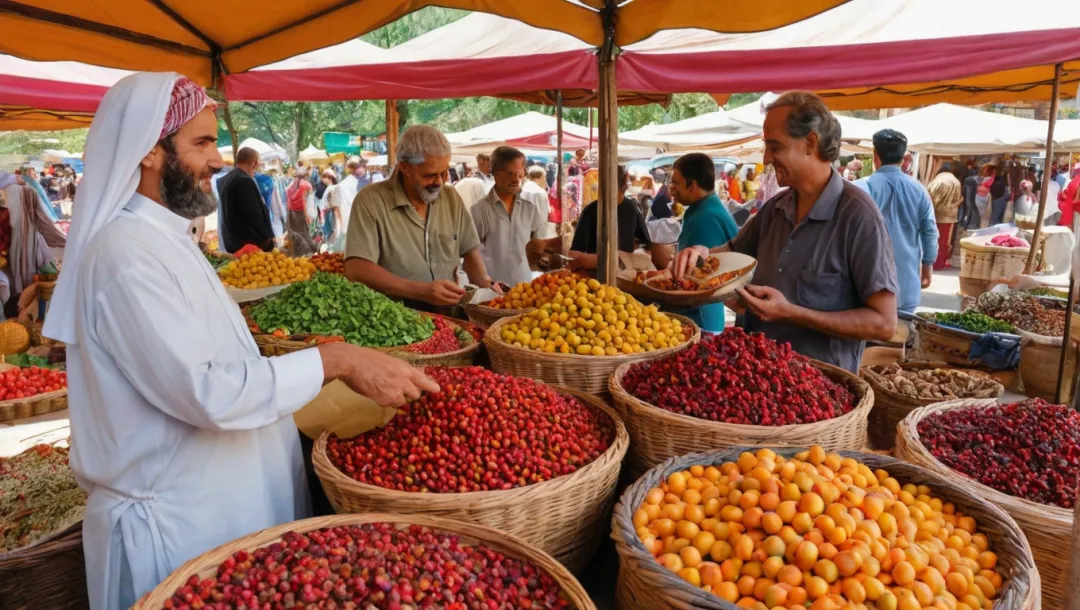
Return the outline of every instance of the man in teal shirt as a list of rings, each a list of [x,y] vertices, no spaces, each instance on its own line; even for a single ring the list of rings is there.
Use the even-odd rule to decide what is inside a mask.
[[[683,156],[675,161],[670,187],[674,200],[688,207],[684,214],[683,227],[678,242],[679,251],[694,245],[706,245],[709,249],[725,245],[738,234],[738,228],[733,218],[715,192],[715,168],[711,157],[701,153],[692,153]],[[724,331],[725,321],[724,304],[718,303],[688,310],[674,310],[673,312],[689,317],[704,330],[714,332]]]

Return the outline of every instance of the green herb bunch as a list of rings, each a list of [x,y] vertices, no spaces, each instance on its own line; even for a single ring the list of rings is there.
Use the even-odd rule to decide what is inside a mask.
[[[1015,329],[1012,325],[975,311],[971,310],[962,313],[952,312],[945,312],[934,314],[933,320],[939,324],[981,334],[990,332],[1013,333]]]

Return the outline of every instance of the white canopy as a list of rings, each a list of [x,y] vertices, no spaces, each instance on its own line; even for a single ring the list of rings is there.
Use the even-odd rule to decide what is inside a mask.
[[[1055,127],[1055,136],[1054,134],[1055,148],[1064,151],[1080,151],[1080,120],[1057,120]]]
[[[620,144],[646,146],[670,151],[695,150],[737,144],[757,137],[760,133],[760,126],[754,127],[732,120],[728,113],[721,109],[716,111],[668,124],[651,124],[639,129],[620,134],[619,138]]]
[[[299,160],[304,162],[327,160],[329,157],[325,150],[319,149],[312,145],[311,145],[298,154]]]
[[[357,65],[381,64],[390,62],[393,54],[386,50],[356,38],[346,42],[295,56],[282,61],[255,68],[251,71],[293,70],[305,70]]]
[[[979,154],[1021,152],[1039,152],[1044,150],[1047,130],[1047,122],[990,112],[945,103],[926,107],[884,119],[878,123],[885,127],[899,131],[907,137],[909,148],[919,152],[941,155]]]
[[[473,152],[461,149],[479,147],[475,152],[489,152],[497,146],[534,137],[540,135],[557,133],[557,122],[556,117],[533,111],[529,111],[519,115],[475,127],[465,131],[445,134],[456,152]],[[588,128],[563,120],[564,136],[568,135],[587,141],[590,136]],[[594,128],[592,139],[594,143],[598,138],[599,132]]]
[[[762,128],[765,116],[765,108],[779,96],[771,91],[758,100],[728,111],[729,118],[733,121],[759,130]],[[885,127],[880,121],[863,119],[834,113],[841,126],[842,139],[851,142],[868,141],[872,139],[873,133]]]
[[[251,148],[258,152],[260,157],[260,161],[265,162],[272,160],[288,160],[288,155],[283,148],[274,144],[269,144],[253,137],[249,137],[241,142],[237,148],[238,151],[243,148]]]

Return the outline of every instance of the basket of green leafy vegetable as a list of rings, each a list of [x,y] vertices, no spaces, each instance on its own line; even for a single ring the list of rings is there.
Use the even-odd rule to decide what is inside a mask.
[[[973,342],[986,333],[1014,334],[1015,330],[1011,325],[971,309],[964,312],[944,312],[934,313],[922,312],[915,315],[915,322],[921,350],[932,353],[945,362],[960,365],[970,365],[969,356]]]

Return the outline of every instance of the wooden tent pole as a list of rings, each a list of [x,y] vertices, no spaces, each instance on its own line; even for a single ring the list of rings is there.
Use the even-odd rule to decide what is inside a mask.
[[[387,151],[387,157],[388,171],[392,172],[397,163],[398,123],[399,122],[397,109],[395,100],[386,100],[385,112]]]
[[[557,146],[556,148],[557,158],[557,169],[556,184],[558,200],[560,207],[560,222],[557,227],[557,235],[563,236],[563,227],[567,225],[568,206],[565,197],[565,182],[563,160],[563,91],[559,89],[556,93]]]
[[[618,169],[618,119],[616,75],[615,71],[616,49],[614,40],[615,34],[615,0],[607,0],[602,16],[604,21],[605,41],[599,53],[599,113],[598,117],[599,137],[599,187],[597,239],[598,251],[598,278],[600,282],[615,286],[617,280],[618,260],[618,232],[617,211],[619,200],[617,173]]]
[[[1067,313],[1065,319],[1065,325],[1058,371],[1058,377],[1055,395],[1055,404],[1065,404],[1066,400],[1070,402],[1068,394],[1075,391],[1075,383],[1069,383],[1067,388],[1067,382],[1074,382],[1072,375],[1066,374],[1068,362],[1073,353],[1073,342],[1071,338],[1073,318],[1072,313]],[[1069,289],[1066,312],[1073,312],[1077,299],[1077,270],[1073,269],[1070,273]]]
[[[1048,127],[1042,184],[1040,192],[1039,204],[1036,222],[1028,258],[1026,262],[1024,273],[1029,275],[1033,272],[1037,255],[1039,251],[1039,242],[1043,223],[1044,223],[1054,150],[1054,134],[1059,105],[1059,93],[1063,67],[1063,63],[1057,63],[1055,67],[1055,73],[1052,91],[1052,97]],[[1070,227],[1072,219],[1067,219]]]

